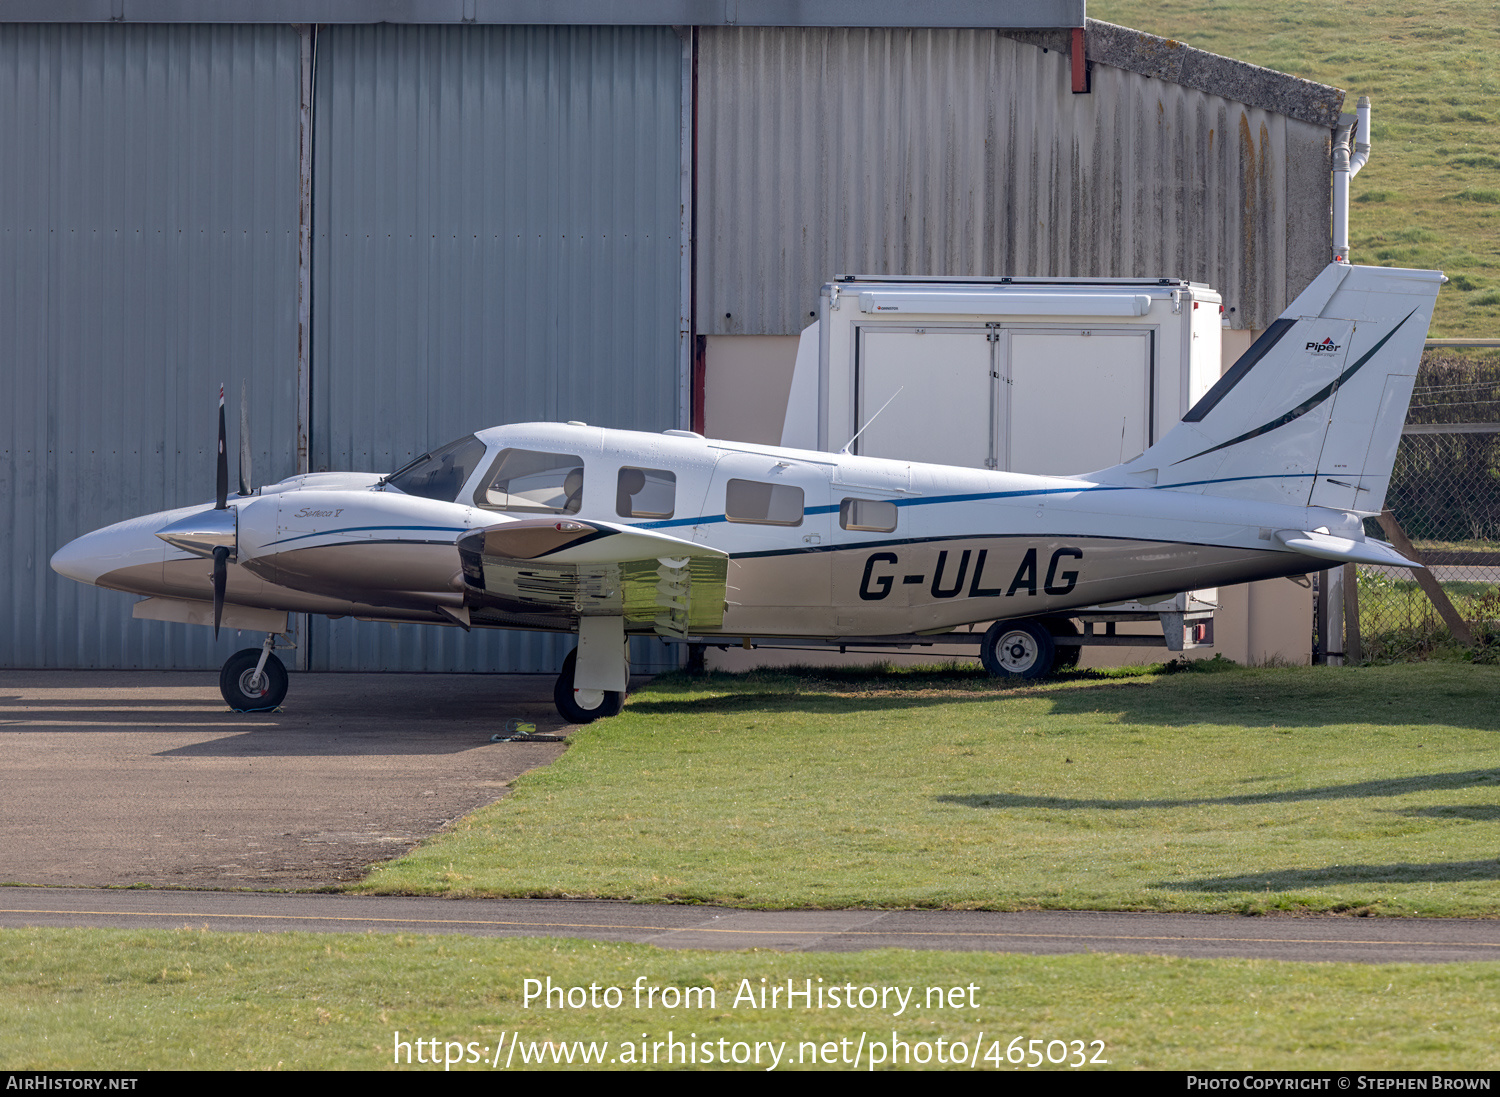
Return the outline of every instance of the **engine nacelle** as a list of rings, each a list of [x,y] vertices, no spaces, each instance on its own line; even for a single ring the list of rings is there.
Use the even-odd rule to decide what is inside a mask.
[[[324,593],[337,592],[358,601],[374,604],[446,603],[452,599],[454,575],[461,567],[455,541],[477,525],[494,525],[496,516],[475,508],[387,491],[299,491],[256,498],[238,507],[238,558],[241,565],[268,581],[295,589]]]

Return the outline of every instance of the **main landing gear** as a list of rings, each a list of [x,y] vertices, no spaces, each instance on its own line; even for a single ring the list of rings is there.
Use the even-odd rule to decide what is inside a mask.
[[[573,724],[586,724],[600,718],[618,715],[623,707],[626,692],[575,688],[575,678],[577,650],[568,653],[554,687],[554,702],[559,712],[566,721]]]
[[[289,683],[285,666],[273,652],[276,634],[269,634],[260,649],[249,648],[236,652],[222,666],[220,676],[220,689],[225,702],[237,712],[270,711],[279,707],[287,694]]]
[[[573,724],[586,724],[600,718],[616,715],[622,710],[629,682],[629,650],[622,617],[585,616],[580,619],[578,629],[578,645],[564,660],[554,688],[554,702],[563,719]]]

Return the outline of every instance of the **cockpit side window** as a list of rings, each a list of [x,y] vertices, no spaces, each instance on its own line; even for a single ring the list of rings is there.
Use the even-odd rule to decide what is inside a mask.
[[[502,450],[495,464],[481,483],[475,495],[476,504],[486,509],[527,512],[576,514],[580,510],[584,478],[583,460],[578,455],[506,448]]]
[[[482,461],[487,447],[472,433],[412,461],[386,478],[385,483],[406,494],[447,502],[456,502],[462,488]]]

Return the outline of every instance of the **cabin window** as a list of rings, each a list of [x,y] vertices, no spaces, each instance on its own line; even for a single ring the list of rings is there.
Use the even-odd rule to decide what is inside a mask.
[[[582,459],[578,455],[506,448],[502,453],[475,495],[476,504],[485,508],[511,511],[577,514],[580,508],[584,474]]]
[[[406,494],[447,502],[456,502],[460,492],[472,473],[480,464],[485,454],[485,445],[473,435],[469,435],[413,460],[386,478],[385,483]]]
[[[848,530],[886,532],[894,531],[897,525],[898,511],[895,503],[888,501],[848,498],[844,498],[840,505],[839,519],[841,528]]]
[[[794,486],[735,479],[729,479],[726,491],[726,518],[733,522],[795,526],[802,525],[804,509],[804,491]]]
[[[675,507],[675,474],[669,471],[634,467],[622,467],[618,473],[616,507],[618,516],[625,517],[660,519],[672,518]]]

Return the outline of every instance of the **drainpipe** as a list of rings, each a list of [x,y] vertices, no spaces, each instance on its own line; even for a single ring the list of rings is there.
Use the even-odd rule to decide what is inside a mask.
[[[1342,113],[1336,133],[1333,152],[1333,261],[1341,263],[1349,263],[1349,251],[1350,181],[1370,158],[1370,102],[1368,96],[1361,96],[1358,101],[1356,114]]]
[[[1370,101],[1368,96],[1360,96],[1357,105],[1357,114],[1358,122],[1355,134],[1355,151],[1350,167],[1350,178],[1357,174],[1368,160],[1370,155]]]
[[[1333,261],[1345,264],[1349,262],[1350,181],[1370,158],[1370,99],[1363,95],[1357,101],[1357,114],[1342,113],[1335,141],[1333,161]],[[1357,610],[1353,622],[1345,622],[1345,610],[1349,599],[1348,585],[1357,574],[1354,568],[1336,567],[1320,573],[1318,620],[1323,659],[1329,665],[1343,665],[1347,648],[1358,649],[1359,641],[1357,631],[1351,636],[1346,636],[1350,624],[1357,630]]]

